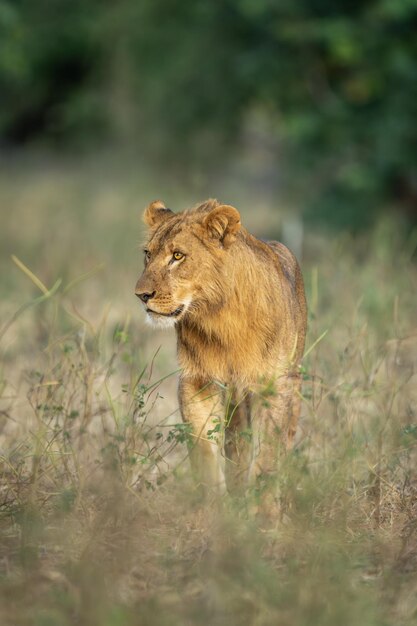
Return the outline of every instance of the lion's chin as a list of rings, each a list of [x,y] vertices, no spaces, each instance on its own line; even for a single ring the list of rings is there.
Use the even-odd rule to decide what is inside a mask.
[[[174,327],[177,320],[175,318],[152,314],[148,312],[146,316],[146,323],[151,326],[155,328],[161,328],[165,329]]]
[[[184,303],[168,314],[160,313],[148,308],[146,310],[147,314],[146,319],[147,323],[154,327],[163,328],[172,328],[179,319],[181,318],[187,307],[188,303]]]

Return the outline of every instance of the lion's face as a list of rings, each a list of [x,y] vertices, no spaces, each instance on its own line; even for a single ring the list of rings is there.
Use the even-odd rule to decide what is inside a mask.
[[[145,212],[145,221],[150,228],[149,237],[144,249],[145,261],[145,268],[136,285],[135,292],[145,306],[148,321],[160,327],[170,327],[194,310],[208,304],[212,307],[221,305],[222,297],[222,255],[228,253],[234,234],[239,229],[239,213],[231,207],[217,206],[210,211],[192,212],[181,214],[174,214],[160,202],[153,202]]]
[[[169,327],[173,325],[183,317],[196,298],[197,294],[196,286],[201,270],[198,260],[204,252],[201,245],[190,233],[186,234],[181,231],[171,237],[163,238],[155,236],[150,239],[144,250],[145,260],[145,268],[136,286],[136,293],[143,302],[149,321],[159,326]]]

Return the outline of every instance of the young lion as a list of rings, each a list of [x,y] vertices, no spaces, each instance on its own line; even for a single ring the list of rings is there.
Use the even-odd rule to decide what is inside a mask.
[[[300,384],[299,364],[303,354],[306,329],[306,304],[302,276],[296,259],[282,243],[274,242],[266,243],[255,238],[241,224],[239,212],[231,206],[219,204],[216,200],[209,200],[195,208],[175,214],[160,201],[151,202],[143,215],[149,229],[149,236],[145,251],[145,267],[134,292],[144,304],[149,321],[158,326],[176,326],[178,358],[181,367],[179,399],[183,420],[191,426],[193,440],[190,449],[191,464],[198,483],[207,488],[223,489],[252,483],[258,478],[274,474],[280,449],[286,449],[291,445],[300,411]]]

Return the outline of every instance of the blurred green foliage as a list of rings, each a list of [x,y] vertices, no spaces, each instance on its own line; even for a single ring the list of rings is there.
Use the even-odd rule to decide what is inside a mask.
[[[171,171],[205,170],[222,166],[231,150],[239,148],[242,132],[251,113],[268,120],[269,135],[275,142],[281,182],[309,215],[335,225],[355,227],[369,224],[381,209],[402,209],[416,221],[417,209],[417,0],[298,0],[228,0],[183,2],[179,0],[121,0],[116,3],[99,0],[0,0],[0,135],[7,146],[38,140],[58,143],[62,147],[97,146],[97,141],[118,139],[138,145],[150,161],[170,165]]]

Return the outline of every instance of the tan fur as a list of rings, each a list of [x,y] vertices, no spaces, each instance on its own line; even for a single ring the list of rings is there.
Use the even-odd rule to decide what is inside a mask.
[[[300,378],[298,365],[303,354],[306,329],[306,306],[302,276],[295,257],[284,245],[276,242],[266,243],[255,238],[241,225],[239,212],[233,207],[210,200],[192,209],[175,215],[160,200],[153,203],[145,210],[144,219],[150,230],[146,247],[148,259],[143,273],[136,286],[136,294],[144,300],[151,321],[160,325],[175,325],[180,368],[179,399],[184,421],[192,425],[194,440],[191,450],[191,461],[198,481],[206,486],[224,488],[226,479],[228,486],[242,485],[275,472],[280,449],[289,448],[296,429],[300,408]],[[184,256],[176,262],[173,252],[181,252]],[[225,427],[219,432],[218,423]]]

